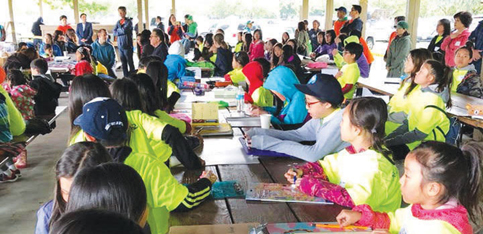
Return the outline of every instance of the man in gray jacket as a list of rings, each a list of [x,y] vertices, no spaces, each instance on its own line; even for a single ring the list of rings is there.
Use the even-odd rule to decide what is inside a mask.
[[[247,137],[251,138],[251,147],[258,149],[274,151],[287,154],[304,160],[310,162],[314,162],[322,158],[327,155],[338,152],[348,146],[350,143],[343,142],[340,137],[340,126],[343,111],[339,108],[344,99],[339,82],[332,75],[316,74],[306,85],[296,84],[296,88],[305,94],[306,102],[306,107],[312,119],[298,129],[289,131],[285,131],[269,129],[253,129],[247,132]],[[315,141],[314,145],[304,145],[299,142],[304,141]]]

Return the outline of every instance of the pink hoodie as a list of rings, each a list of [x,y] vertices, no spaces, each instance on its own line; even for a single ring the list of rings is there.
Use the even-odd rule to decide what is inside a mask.
[[[462,33],[452,40],[450,36],[446,37],[443,41],[441,45],[441,49],[445,51],[445,60],[446,66],[450,67],[454,67],[455,65],[454,59],[456,50],[461,47],[465,46],[466,41],[467,42],[468,38],[470,35],[469,29],[465,29]]]

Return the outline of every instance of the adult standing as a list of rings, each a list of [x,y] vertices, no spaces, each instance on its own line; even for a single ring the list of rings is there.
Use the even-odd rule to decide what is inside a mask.
[[[250,45],[249,50],[250,51],[249,54],[250,61],[252,61],[257,58],[263,58],[264,56],[264,43],[262,39],[262,32],[260,29],[256,29],[253,34],[253,41]]]
[[[411,41],[407,30],[409,26],[407,22],[401,20],[397,25],[397,30],[396,28],[397,36],[390,45],[386,62],[386,67],[388,71],[387,77],[400,77],[403,75],[404,67],[404,63],[410,50],[411,45]]]
[[[85,45],[85,44],[89,45],[93,43],[92,38],[93,32],[92,23],[86,21],[87,15],[84,13],[83,12],[80,16],[82,22],[78,24],[77,23],[77,28],[76,33],[79,40],[79,44],[81,45]]]
[[[309,29],[308,35],[309,35],[312,47],[313,50],[319,46],[319,44],[317,40],[317,33],[321,31],[319,27],[320,27],[320,24],[318,20],[314,20],[313,23],[313,27],[310,31]],[[308,51],[307,54],[311,53],[313,51]]]
[[[340,7],[335,9],[336,12],[337,10],[337,18],[338,18],[334,23],[334,30],[336,34],[336,36],[339,36],[340,32],[340,30],[343,26],[348,20],[347,16],[347,10],[345,7],[341,6]]]
[[[35,37],[34,38],[34,45],[36,46],[41,44],[42,43],[42,39],[38,38],[42,36],[42,33],[40,25],[44,25],[42,16],[41,18],[40,16],[33,24],[31,30],[31,31]],[[37,38],[35,38],[36,36]]]
[[[428,49],[431,53],[438,52],[444,53],[445,52],[441,50],[441,45],[444,40],[451,32],[451,24],[449,20],[447,19],[442,19],[438,21],[438,22],[436,30],[437,34],[431,41],[428,47]]]
[[[196,22],[193,21],[193,16],[188,14],[186,15],[185,16],[185,22],[187,26],[186,34],[190,39],[194,39],[196,38],[198,34],[197,27],[198,26]]]
[[[360,18],[360,14],[362,11],[362,7],[359,5],[352,5],[351,11],[350,12],[351,20],[347,21],[340,30],[340,33],[344,33],[348,36],[351,31],[356,30],[362,32],[363,27],[363,23],[361,19]]]
[[[100,29],[97,34],[98,36],[98,40],[91,45],[92,47],[92,54],[97,60],[99,62],[106,67],[108,71],[108,75],[111,77],[116,77],[115,73],[113,70],[116,59],[115,50],[112,44],[107,41],[108,37],[107,31],[104,29]]]
[[[444,59],[446,66],[450,67],[454,67],[455,65],[454,59],[456,50],[461,47],[464,46],[470,35],[468,28],[471,24],[472,20],[472,14],[466,11],[462,11],[454,14],[454,29],[456,30],[443,40],[441,45],[441,49],[445,51],[445,59]]]
[[[387,58],[387,54],[391,43],[396,37],[397,35],[397,30],[391,33],[388,41],[388,45],[385,53],[384,58]],[[398,16],[394,18],[394,28],[397,29],[397,24],[401,21],[405,21],[405,16]]]
[[[156,19],[156,27],[162,31],[163,32],[165,32],[165,28],[163,23],[162,20],[161,16],[157,16]]]
[[[181,24],[181,22],[177,21],[176,22],[176,18],[174,14],[171,14],[169,19],[170,25],[168,28],[168,34],[170,37],[170,44],[171,44],[175,41],[179,40],[182,38],[183,30]]]
[[[56,30],[62,31],[64,35],[65,33],[66,35],[66,33],[68,29],[72,29],[72,27],[67,22],[67,16],[63,15],[61,15],[60,18],[60,25],[58,26]]]
[[[298,28],[295,33],[295,37],[297,44],[296,46],[297,50],[295,51],[294,52],[298,54],[305,55],[309,54],[308,53],[307,48],[307,44],[309,43],[310,39],[308,34],[306,30],[305,29],[305,23],[302,21],[301,20],[298,24]]]
[[[477,71],[477,73],[481,75],[482,65],[482,61],[483,41],[483,20],[482,20],[480,21],[479,21],[478,25],[475,29],[470,35],[468,39],[469,40],[473,42],[475,46],[473,50],[473,64],[474,64]]]
[[[158,29],[153,29],[153,30],[150,36],[150,41],[151,47],[152,45],[154,49],[152,54],[150,55],[159,57],[164,64],[164,60],[165,61],[168,54],[168,47],[164,41],[164,35],[162,31]]]
[[[129,72],[134,70],[133,55],[133,43],[132,34],[133,28],[131,19],[126,17],[127,10],[125,6],[121,6],[117,9],[121,18],[116,24],[113,31],[113,35],[117,37],[118,47],[121,60],[122,64],[123,73],[124,77],[128,76]],[[129,64],[129,70],[127,69]]]

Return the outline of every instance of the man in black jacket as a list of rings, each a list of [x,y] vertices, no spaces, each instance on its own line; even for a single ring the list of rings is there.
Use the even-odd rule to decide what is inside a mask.
[[[361,19],[360,20],[360,15],[362,11],[362,9],[360,5],[352,5],[352,7],[350,13],[349,13],[352,19],[346,22],[339,32],[344,33],[347,35],[349,35],[351,31],[356,30],[362,32],[363,27],[363,23]]]

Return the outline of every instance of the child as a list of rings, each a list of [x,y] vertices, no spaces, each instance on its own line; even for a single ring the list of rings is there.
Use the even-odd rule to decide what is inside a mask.
[[[251,147],[259,149],[280,152],[311,162],[319,160],[322,156],[338,152],[349,145],[340,139],[340,122],[342,119],[342,110],[340,109],[343,99],[341,88],[339,83],[330,75],[317,74],[311,79],[307,85],[296,85],[296,88],[305,94],[306,107],[312,119],[298,129],[289,131],[282,131],[278,130],[254,128],[247,132],[247,136],[251,138]],[[315,141],[315,145],[303,145],[299,143],[303,141]]]
[[[345,109],[340,124],[342,140],[350,143],[351,145],[338,153],[326,156],[320,161],[313,163],[308,163],[295,169],[291,169],[284,175],[291,184],[296,179],[295,183],[301,191],[309,195],[324,198],[342,206],[351,207],[362,204],[370,204],[375,210],[386,212],[394,211],[399,208],[401,203],[400,186],[398,182],[399,173],[388,153],[383,147],[384,125],[386,121],[387,111],[385,102],[381,99],[373,97],[355,98]]]
[[[87,103],[83,108],[84,112],[74,121],[82,127],[84,137],[90,141],[95,141],[100,142],[110,149],[115,162],[123,163],[132,167],[140,174],[146,186],[148,210],[148,220],[152,233],[160,234],[168,231],[169,211],[185,211],[193,209],[202,203],[210,194],[212,185],[218,178],[210,171],[203,172],[200,178],[197,182],[185,186],[179,183],[174,177],[165,163],[153,154],[149,154],[132,151],[132,149],[123,145],[126,140],[131,141],[138,137],[133,134],[133,130],[128,134],[128,127],[132,125],[128,121],[125,110],[113,99],[103,99],[99,98]]]
[[[66,214],[53,225],[51,234],[145,234],[140,226],[135,222],[121,214],[114,212],[105,210],[93,209],[89,209],[85,210],[81,210],[70,212]]]
[[[48,70],[48,66],[47,62],[43,59],[37,59],[31,62],[31,71],[33,79],[28,85],[38,92],[34,97],[35,104],[34,107],[35,116],[42,118],[48,121],[55,116],[55,110],[58,105],[58,99],[60,95],[62,89],[61,85],[55,82],[51,75],[46,74]],[[52,127],[56,127],[54,123]]]
[[[393,152],[394,159],[403,159],[410,150],[419,145],[421,141],[433,140],[445,142],[445,134],[449,131],[450,125],[450,121],[447,117],[445,111],[446,107],[451,107],[451,100],[450,93],[452,78],[452,69],[444,66],[439,62],[434,60],[427,60],[422,66],[420,70],[415,77],[414,82],[421,87],[417,90],[413,90],[411,97],[407,100],[408,110],[408,115],[401,126],[385,137],[385,143]]]
[[[388,104],[388,120],[386,123],[386,134],[390,134],[406,120],[409,112],[409,102],[407,101],[416,89],[417,91],[421,87],[413,81],[415,77],[417,72],[419,72],[421,67],[425,61],[432,58],[431,52],[429,50],[420,48],[421,49],[415,49],[410,51],[407,57],[405,62],[404,73],[409,75],[402,81],[399,90],[391,98]]]
[[[272,57],[270,61],[271,65],[272,70],[274,68],[282,63],[283,47],[284,46],[280,43],[277,43],[273,46],[272,51]]]
[[[233,69],[231,63],[233,55],[224,40],[224,35],[220,33],[219,33],[214,36],[214,42],[213,47],[216,48],[216,56],[215,65],[214,76],[219,76],[223,77],[226,74]],[[263,55],[263,50],[262,53]]]
[[[93,167],[83,169],[76,175],[69,192],[69,198],[65,212],[72,212],[78,210],[90,209],[93,208],[112,211],[119,213],[138,223],[142,227],[146,226],[147,214],[147,197],[146,188],[140,175],[130,166],[119,163],[104,163]]]
[[[299,127],[309,119],[309,116],[305,107],[304,98],[304,94],[295,88],[294,84],[301,84],[290,68],[283,66],[278,66],[270,72],[263,86],[266,89],[271,91],[281,102],[280,109],[275,110],[265,109],[257,106],[253,106],[252,115],[256,116],[269,113],[273,114],[271,122],[276,125],[291,125]]]
[[[161,98],[163,101],[163,110],[169,113],[174,109],[174,107],[181,96],[179,88],[172,81],[168,80],[168,68],[162,62],[158,61],[149,62],[146,68],[146,73],[150,76],[158,90],[160,91]]]
[[[127,110],[126,114],[131,125],[131,137],[128,145],[132,147],[134,152],[145,153],[158,156],[158,158],[164,162],[173,154],[184,166],[187,170],[199,169],[204,166],[204,161],[197,156],[189,146],[189,144],[177,128],[162,121],[155,117],[148,115],[143,107],[138,88],[133,81],[126,79],[122,79],[114,81],[110,87],[112,97],[122,105]],[[151,146],[156,144],[156,152]]]
[[[357,64],[359,68],[360,72],[360,76],[364,78],[368,78],[369,76],[370,69],[369,64],[366,57],[365,56],[363,52],[362,54],[357,61]],[[345,39],[345,34],[341,34],[338,38],[344,38],[339,44],[338,42],[338,48],[340,48],[340,51],[344,51],[343,50],[345,46],[346,45],[350,43],[355,43],[360,44],[360,39],[355,36],[351,36],[346,38]],[[336,65],[339,69],[343,67],[342,66],[346,64],[344,61],[343,57],[340,52],[339,54],[339,49],[334,49],[332,52],[333,58]]]
[[[259,107],[266,107],[273,106],[273,94],[268,90],[263,87],[264,75],[264,71],[262,66],[258,61],[254,61],[249,63],[243,67],[242,71],[246,79],[245,81],[248,87],[248,91],[245,93],[244,98],[246,103],[251,103]]]
[[[242,31],[239,31],[237,34],[237,44],[235,45],[234,52],[235,53],[242,51],[243,47],[243,42],[244,44],[243,39],[244,35]]]
[[[168,77],[166,78],[172,82],[176,81],[175,80],[185,76],[186,70],[186,60],[184,57],[184,53],[185,55],[184,49],[181,43],[181,41],[174,41],[169,48],[168,52],[169,54],[164,62],[168,70]]]
[[[48,234],[52,224],[62,216],[65,211],[67,202],[69,198],[69,192],[73,181],[78,171],[84,168],[94,167],[99,164],[112,161],[112,158],[103,146],[97,143],[85,142],[80,142],[70,146],[66,149],[61,157],[57,162],[55,167],[56,181],[54,192],[54,199],[47,202],[42,205],[37,212],[37,221],[35,230],[35,234]]]
[[[198,36],[195,40],[194,56],[193,61],[198,61],[201,57],[201,53],[203,50],[203,42],[204,40],[202,36]]]
[[[76,58],[77,64],[76,64],[74,69],[71,73],[76,76],[81,76],[87,74],[93,74],[93,68],[91,64],[90,52],[89,51],[87,47],[80,46],[76,51]]]
[[[483,155],[483,149],[480,144],[473,142],[467,143],[461,150],[456,147],[442,142],[429,141],[424,142],[409,153],[404,163],[405,173],[400,179],[402,196],[405,203],[410,203],[409,207],[386,213],[374,212],[369,205],[357,205],[352,211],[344,210],[337,216],[337,220],[341,226],[353,224],[368,226],[374,229],[384,229],[394,233],[453,233],[472,234],[473,230],[469,222],[468,215],[477,225],[481,225],[481,210],[478,206],[481,195],[481,155]]]
[[[323,32],[321,31],[317,33],[317,41],[319,45],[310,55],[311,58],[314,59],[320,56],[325,54],[329,55],[330,59],[333,59],[332,51],[337,49],[337,45],[335,42],[335,38],[336,38],[334,30],[328,30],[325,35],[325,42],[324,44]]]
[[[265,52],[264,53],[264,58],[268,61],[272,60],[271,59],[273,50],[272,50],[274,45],[278,43],[277,40],[272,38],[266,41],[264,47]]]
[[[7,79],[7,83],[10,88],[8,91],[14,103],[17,108],[21,113],[24,120],[29,120],[35,117],[34,110],[34,97],[37,92],[30,87],[27,83],[25,76],[21,71],[17,70],[10,70]]]
[[[50,44],[45,44],[44,46],[44,50],[45,52],[43,56],[42,57],[49,61],[53,60],[54,55],[53,52],[52,45]]]
[[[467,42],[466,45],[457,49],[454,60],[456,65],[453,72],[453,79],[452,92],[456,92],[476,97],[481,98],[483,97],[483,87],[481,83],[481,80],[473,64],[470,64],[473,58],[473,45],[471,42]]]
[[[342,89],[345,99],[349,100],[353,98],[355,89],[356,89],[356,84],[360,75],[359,67],[356,62],[362,54],[363,48],[360,44],[354,43],[348,43],[345,47],[343,54],[343,58],[346,63],[335,76],[341,85]]]
[[[242,51],[235,53],[233,57],[232,64],[233,70],[229,72],[224,76],[225,80],[226,81],[230,81],[235,85],[237,85],[241,82],[245,82],[246,77],[245,76],[242,71],[243,67],[249,63],[249,58],[247,53],[243,51]]]

